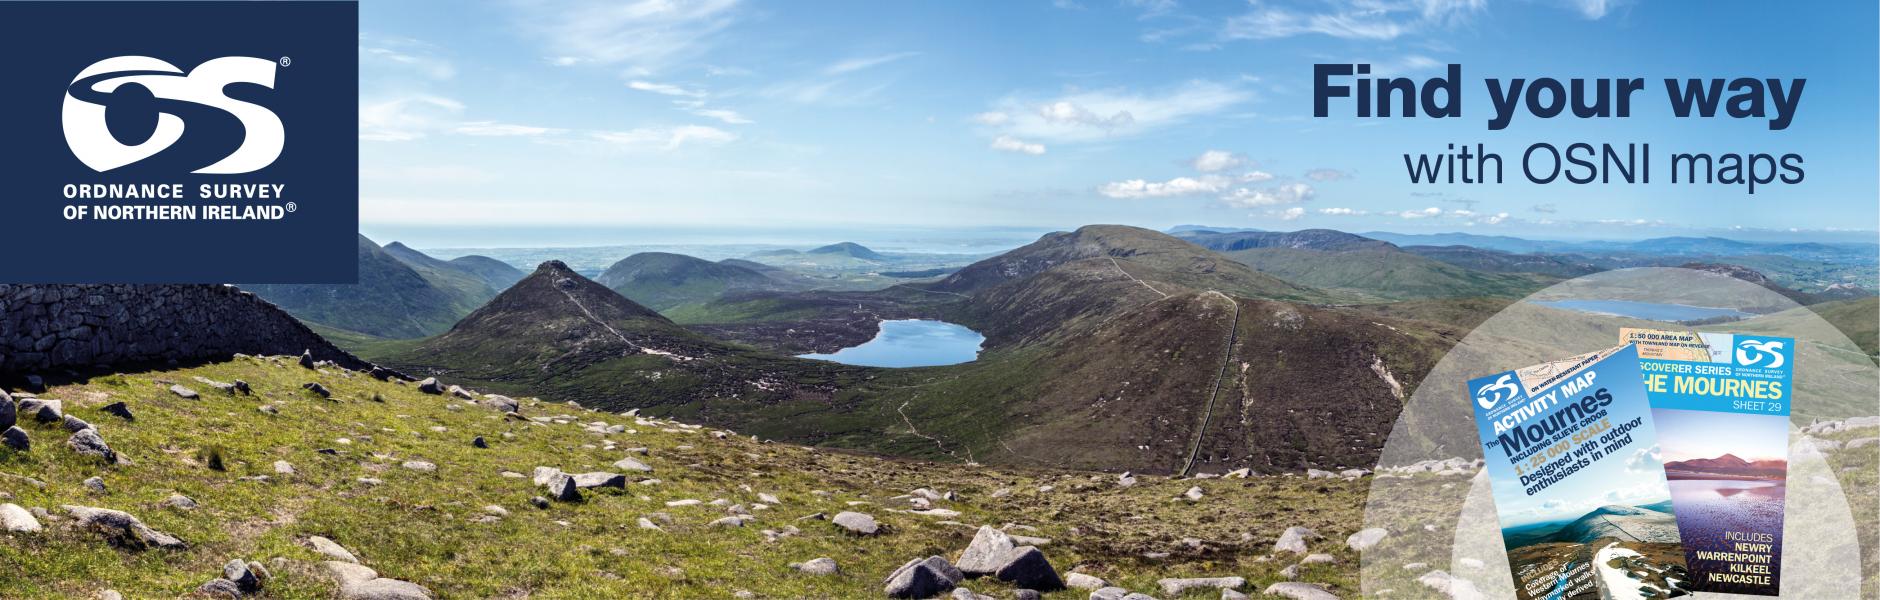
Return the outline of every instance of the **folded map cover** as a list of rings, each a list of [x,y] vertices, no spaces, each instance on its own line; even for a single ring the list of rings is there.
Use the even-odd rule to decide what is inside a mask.
[[[1761,595],[1779,595],[1794,343],[1790,338],[1627,328],[1621,331],[1622,341],[1636,345],[1659,433],[1660,450],[1695,591]]]
[[[1657,453],[1658,441],[1634,346],[1624,346],[1479,378],[1468,382],[1491,485],[1518,598],[1524,599],[1659,598],[1686,595],[1685,556],[1671,507],[1672,499]]]

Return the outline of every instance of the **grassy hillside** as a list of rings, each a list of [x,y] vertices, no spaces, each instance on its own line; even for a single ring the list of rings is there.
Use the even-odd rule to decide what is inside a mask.
[[[1228,252],[1227,256],[1262,272],[1302,285],[1338,291],[1378,300],[1401,300],[1458,297],[1520,297],[1539,289],[1555,280],[1548,276],[1477,271],[1437,261],[1389,247],[1377,247],[1338,251],[1277,247],[1266,247]]]
[[[790,278],[782,276],[784,272],[765,273],[735,264],[708,261],[684,255],[659,252],[646,252],[632,255],[614,264],[594,280],[638,303],[661,312],[698,306],[731,295],[765,291],[808,289],[814,283],[806,278]]]
[[[382,576],[420,584],[441,598],[730,597],[745,590],[761,597],[879,597],[883,578],[908,559],[940,554],[955,558],[981,523],[1034,537],[1059,572],[1078,570],[1132,590],[1153,593],[1161,577],[1241,576],[1253,591],[1277,580],[1299,557],[1272,551],[1273,542],[1287,526],[1311,526],[1327,537],[1311,549],[1337,557],[1338,563],[1306,565],[1298,577],[1355,596],[1357,554],[1341,542],[1358,528],[1366,481],[1308,480],[1294,476],[1181,481],[1145,476],[1126,488],[1113,475],[900,462],[759,441],[668,421],[639,419],[524,398],[519,419],[505,418],[490,408],[330,368],[314,372],[277,357],[243,359],[196,368],[111,375],[48,390],[43,396],[66,399],[68,412],[91,422],[129,464],[105,465],[64,449],[55,426],[25,425],[38,442],[29,453],[0,449],[0,477],[10,502],[62,515],[65,503],[122,510],[189,544],[186,550],[122,550],[60,518],[39,532],[0,534],[0,560],[16,570],[0,581],[0,598],[87,597],[108,588],[136,598],[181,596],[217,575],[231,558],[259,561],[273,574],[265,585],[270,597],[330,597],[336,586],[305,541],[311,536],[329,537]],[[630,472],[627,488],[588,490],[583,502],[530,506],[544,488],[505,475],[548,465],[571,472],[618,471],[610,464],[628,456],[652,466],[651,473]],[[856,538],[817,516],[852,510],[870,513],[885,527],[880,535]],[[919,487],[958,495],[931,505],[960,513],[913,514],[907,494]],[[800,573],[786,565],[820,557],[834,558],[841,572],[827,577]],[[197,381],[247,381],[254,396],[229,396]],[[755,517],[742,527],[713,526],[732,504]],[[1005,596],[1012,586],[986,578],[967,583],[975,591]],[[128,422],[98,410],[111,402],[127,402],[137,419]],[[201,399],[185,400],[166,390],[174,382],[200,390]],[[195,500],[193,511],[165,507],[173,493]],[[330,400],[300,389],[317,381],[334,392]],[[1192,485],[1206,493],[1199,501],[1174,500]],[[89,492],[80,481],[99,476],[108,492]],[[409,460],[430,463],[435,470],[407,469]],[[1071,590],[1050,597],[1081,598],[1089,592]],[[1430,478],[1431,489],[1455,479]],[[660,530],[635,525],[644,516]],[[1218,597],[1213,590],[1181,597]],[[688,498],[702,505],[668,506]],[[224,471],[206,464],[218,455]],[[471,446],[480,435],[490,448]]]
[[[411,338],[431,335],[445,330],[488,298],[487,287],[467,276],[457,275],[447,278],[425,274],[393,256],[362,235],[358,240],[358,283],[350,285],[261,284],[241,286],[303,320],[333,328],[380,337]]]

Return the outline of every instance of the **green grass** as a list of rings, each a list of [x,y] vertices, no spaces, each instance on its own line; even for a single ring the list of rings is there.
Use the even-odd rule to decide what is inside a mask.
[[[1060,572],[1074,567],[1146,593],[1160,577],[1238,575],[1263,588],[1288,561],[1260,559],[1287,525],[1315,526],[1329,538],[1314,548],[1340,557],[1341,565],[1306,572],[1343,596],[1355,595],[1357,557],[1340,542],[1357,528],[1367,483],[1272,477],[1197,482],[1209,492],[1199,504],[1173,501],[1191,482],[1146,477],[1137,487],[1117,488],[1112,475],[897,461],[691,431],[635,424],[631,418],[525,399],[524,415],[573,419],[575,424],[542,424],[505,419],[491,411],[336,370],[316,374],[279,359],[246,359],[194,368],[101,377],[41,394],[66,400],[69,412],[94,423],[131,465],[105,466],[70,453],[53,427],[27,426],[37,445],[28,453],[0,452],[0,472],[43,480],[43,489],[0,475],[0,485],[22,506],[88,505],[124,510],[192,544],[188,551],[113,550],[91,534],[51,523],[42,534],[0,536],[0,562],[22,576],[0,577],[0,598],[84,597],[109,587],[133,597],[170,597],[186,593],[213,576],[231,557],[272,563],[274,597],[327,597],[333,588],[299,540],[318,534],[340,542],[383,576],[411,580],[449,598],[726,597],[743,588],[765,597],[864,597],[878,595],[882,578],[906,559],[933,554],[956,555],[971,538],[972,528],[891,510],[907,506],[890,498],[922,486],[961,494],[962,500],[939,505],[962,511],[961,523],[1025,523],[1053,541],[1044,550]],[[499,475],[547,464],[572,472],[607,469],[626,452],[601,450],[603,438],[627,447],[646,446],[661,483],[590,494],[587,502],[533,509],[526,500],[541,492],[527,481]],[[753,504],[762,491],[784,500],[744,529],[717,529],[705,525],[725,513],[711,506],[665,508],[665,501],[686,498]],[[849,538],[824,521],[797,521],[802,515],[847,511],[852,500],[889,527],[885,536]],[[821,556],[835,558],[845,573],[828,579],[796,574],[784,565]],[[249,381],[256,397],[226,397],[191,378]],[[200,449],[220,446],[229,467],[225,473],[196,464]],[[202,508],[184,514],[158,505],[173,492],[191,496]],[[666,532],[640,530],[634,520],[659,511],[673,516]],[[637,432],[606,435],[585,432],[579,422],[623,423]],[[138,415],[132,423],[101,413],[99,406],[125,400]],[[506,507],[511,516],[490,524],[471,522],[489,503]],[[164,391],[172,380],[203,392],[201,400],[184,400]],[[335,392],[329,401],[301,391],[300,384],[317,379]],[[79,484],[92,475],[103,477],[111,492],[97,497]],[[792,525],[803,533],[772,543],[759,532]],[[439,471],[426,474],[398,467],[405,460],[433,461]],[[982,579],[969,587],[1002,596],[1009,586]],[[1179,550],[1184,536],[1206,540],[1208,551]],[[274,460],[289,460],[299,473],[273,476]],[[475,450],[468,441],[480,434],[493,448]],[[280,408],[279,416],[256,410],[264,402]],[[1146,552],[1174,552],[1168,559],[1143,558]],[[991,496],[1000,487],[1018,490],[1004,499]],[[359,477],[381,477],[383,485],[359,484]],[[250,475],[271,475],[272,482],[241,481]],[[338,448],[339,456],[317,454],[319,448]]]

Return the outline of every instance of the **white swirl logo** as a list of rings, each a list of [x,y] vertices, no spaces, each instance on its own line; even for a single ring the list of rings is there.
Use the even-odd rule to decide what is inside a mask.
[[[1479,389],[1476,394],[1476,402],[1485,410],[1494,408],[1497,404],[1510,399],[1519,394],[1519,389],[1514,382],[1514,375],[1510,373],[1503,375],[1494,382]]]
[[[163,100],[203,105],[229,113],[238,120],[246,133],[239,147],[218,161],[193,172],[200,174],[236,174],[252,172],[267,167],[279,157],[284,145],[284,127],[278,116],[267,108],[226,96],[224,87],[239,82],[274,88],[276,61],[247,57],[225,57],[206,61],[187,73],[163,60],[142,56],[121,56],[102,60],[81,71],[67,88],[62,109],[62,124],[67,144],[78,159],[96,172],[105,172],[149,158],[178,142],[186,128],[183,118],[169,112],[155,112],[155,126],[148,138],[134,144],[123,144],[112,133],[105,104],[119,89],[134,85],[142,88],[135,92]]]
[[[1735,355],[1737,363],[1746,366],[1764,366],[1768,368],[1781,368],[1785,363],[1785,358],[1782,352],[1785,346],[1784,342],[1771,340],[1767,341],[1745,340],[1738,344]],[[1769,365],[1759,365],[1766,359],[1770,360]]]

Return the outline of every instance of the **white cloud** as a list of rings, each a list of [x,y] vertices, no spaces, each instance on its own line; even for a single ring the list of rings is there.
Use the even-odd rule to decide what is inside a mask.
[[[640,0],[625,2],[605,0],[573,0],[562,2],[546,0],[519,0],[514,3],[523,29],[538,38],[549,49],[552,63],[564,66],[589,63],[627,65],[637,72],[656,72],[684,60],[698,56],[712,45],[712,37],[735,21],[739,0]]]
[[[1205,195],[1219,193],[1227,187],[1228,181],[1224,177],[1208,175],[1197,177],[1179,177],[1161,182],[1153,182],[1140,179],[1134,179],[1104,184],[1097,189],[1098,193],[1111,198],[1126,199],[1153,198]]]
[[[1026,142],[1009,136],[1001,136],[993,140],[990,147],[997,150],[1022,153],[1032,155],[1043,155],[1046,151],[1046,147],[1042,144]]]
[[[1591,20],[1597,20],[1602,18],[1619,5],[1624,4],[1626,0],[1568,0],[1569,4],[1585,18]]]
[[[551,128],[500,123],[491,121],[473,121],[459,124],[451,130],[459,134],[477,136],[509,137],[516,136],[537,136],[559,132],[560,130]]]
[[[634,80],[627,83],[629,88],[663,95],[685,97],[702,97],[704,93],[688,89],[675,85],[639,80]]]
[[[1352,175],[1336,169],[1322,168],[1320,169],[1314,169],[1306,172],[1305,176],[1309,179],[1322,182],[1335,181],[1349,179]]]
[[[444,80],[453,78],[456,73],[454,66],[447,60],[431,55],[429,46],[420,42],[406,40],[402,42],[393,42],[387,45],[400,46],[396,49],[389,47],[361,47],[363,62],[378,64],[411,70],[431,79]],[[388,40],[368,38],[383,42]]]
[[[736,134],[708,126],[687,125],[675,127],[650,127],[619,131],[600,131],[589,133],[592,138],[608,143],[626,147],[671,150],[690,144],[707,145],[719,145],[733,141],[739,138]]]
[[[1309,199],[1316,193],[1309,185],[1302,183],[1291,183],[1265,188],[1236,188],[1219,198],[1228,206],[1242,208],[1268,206],[1299,203]]]
[[[1338,0],[1327,3],[1321,10],[1301,11],[1257,4],[1254,11],[1228,19],[1220,35],[1226,39],[1272,39],[1314,34],[1354,40],[1388,41],[1409,33],[1460,22],[1486,8],[1487,0]]]
[[[996,126],[1003,125],[1010,122],[1012,118],[1009,114],[997,111],[989,111],[976,114],[972,118],[973,121],[983,125]]]
[[[407,141],[419,139],[449,126],[457,114],[464,110],[464,105],[452,99],[433,95],[415,94],[388,99],[362,103],[359,110],[359,138],[366,141]]]
[[[1422,210],[1408,210],[1391,213],[1404,219],[1420,219],[1441,216],[1443,212],[1439,207],[1430,207]]]
[[[823,73],[829,75],[839,75],[859,71],[919,55],[919,52],[902,52],[890,54],[851,58],[836,62],[824,68]]]
[[[693,114],[709,118],[715,119],[727,124],[749,124],[754,122],[733,110],[720,109],[694,108],[688,110]]]
[[[1341,207],[1329,207],[1316,210],[1319,214],[1333,216],[1362,216],[1370,214],[1366,210]]]
[[[1196,170],[1202,172],[1216,172],[1240,167],[1250,162],[1242,157],[1231,152],[1222,150],[1206,150],[1191,161],[1191,166]]]
[[[1506,212],[1501,212],[1494,215],[1484,216],[1474,221],[1475,224],[1493,225],[1497,225],[1507,220],[1511,216]]]
[[[992,124],[983,119],[979,122],[999,128],[996,133],[1053,142],[1091,142],[1129,137],[1216,113],[1254,97],[1251,92],[1236,86],[1201,80],[1196,80],[1175,86],[1149,92],[1114,89],[1075,92],[1048,98],[1014,95],[997,100],[985,115],[998,114],[1006,116]]]
[[[1276,177],[1271,173],[1255,170],[1244,173],[1237,178],[1241,183],[1252,183],[1272,180]]]
[[[1300,207],[1292,207],[1272,213],[1282,220],[1288,221],[1295,220],[1303,216],[1306,212],[1304,208]]]

